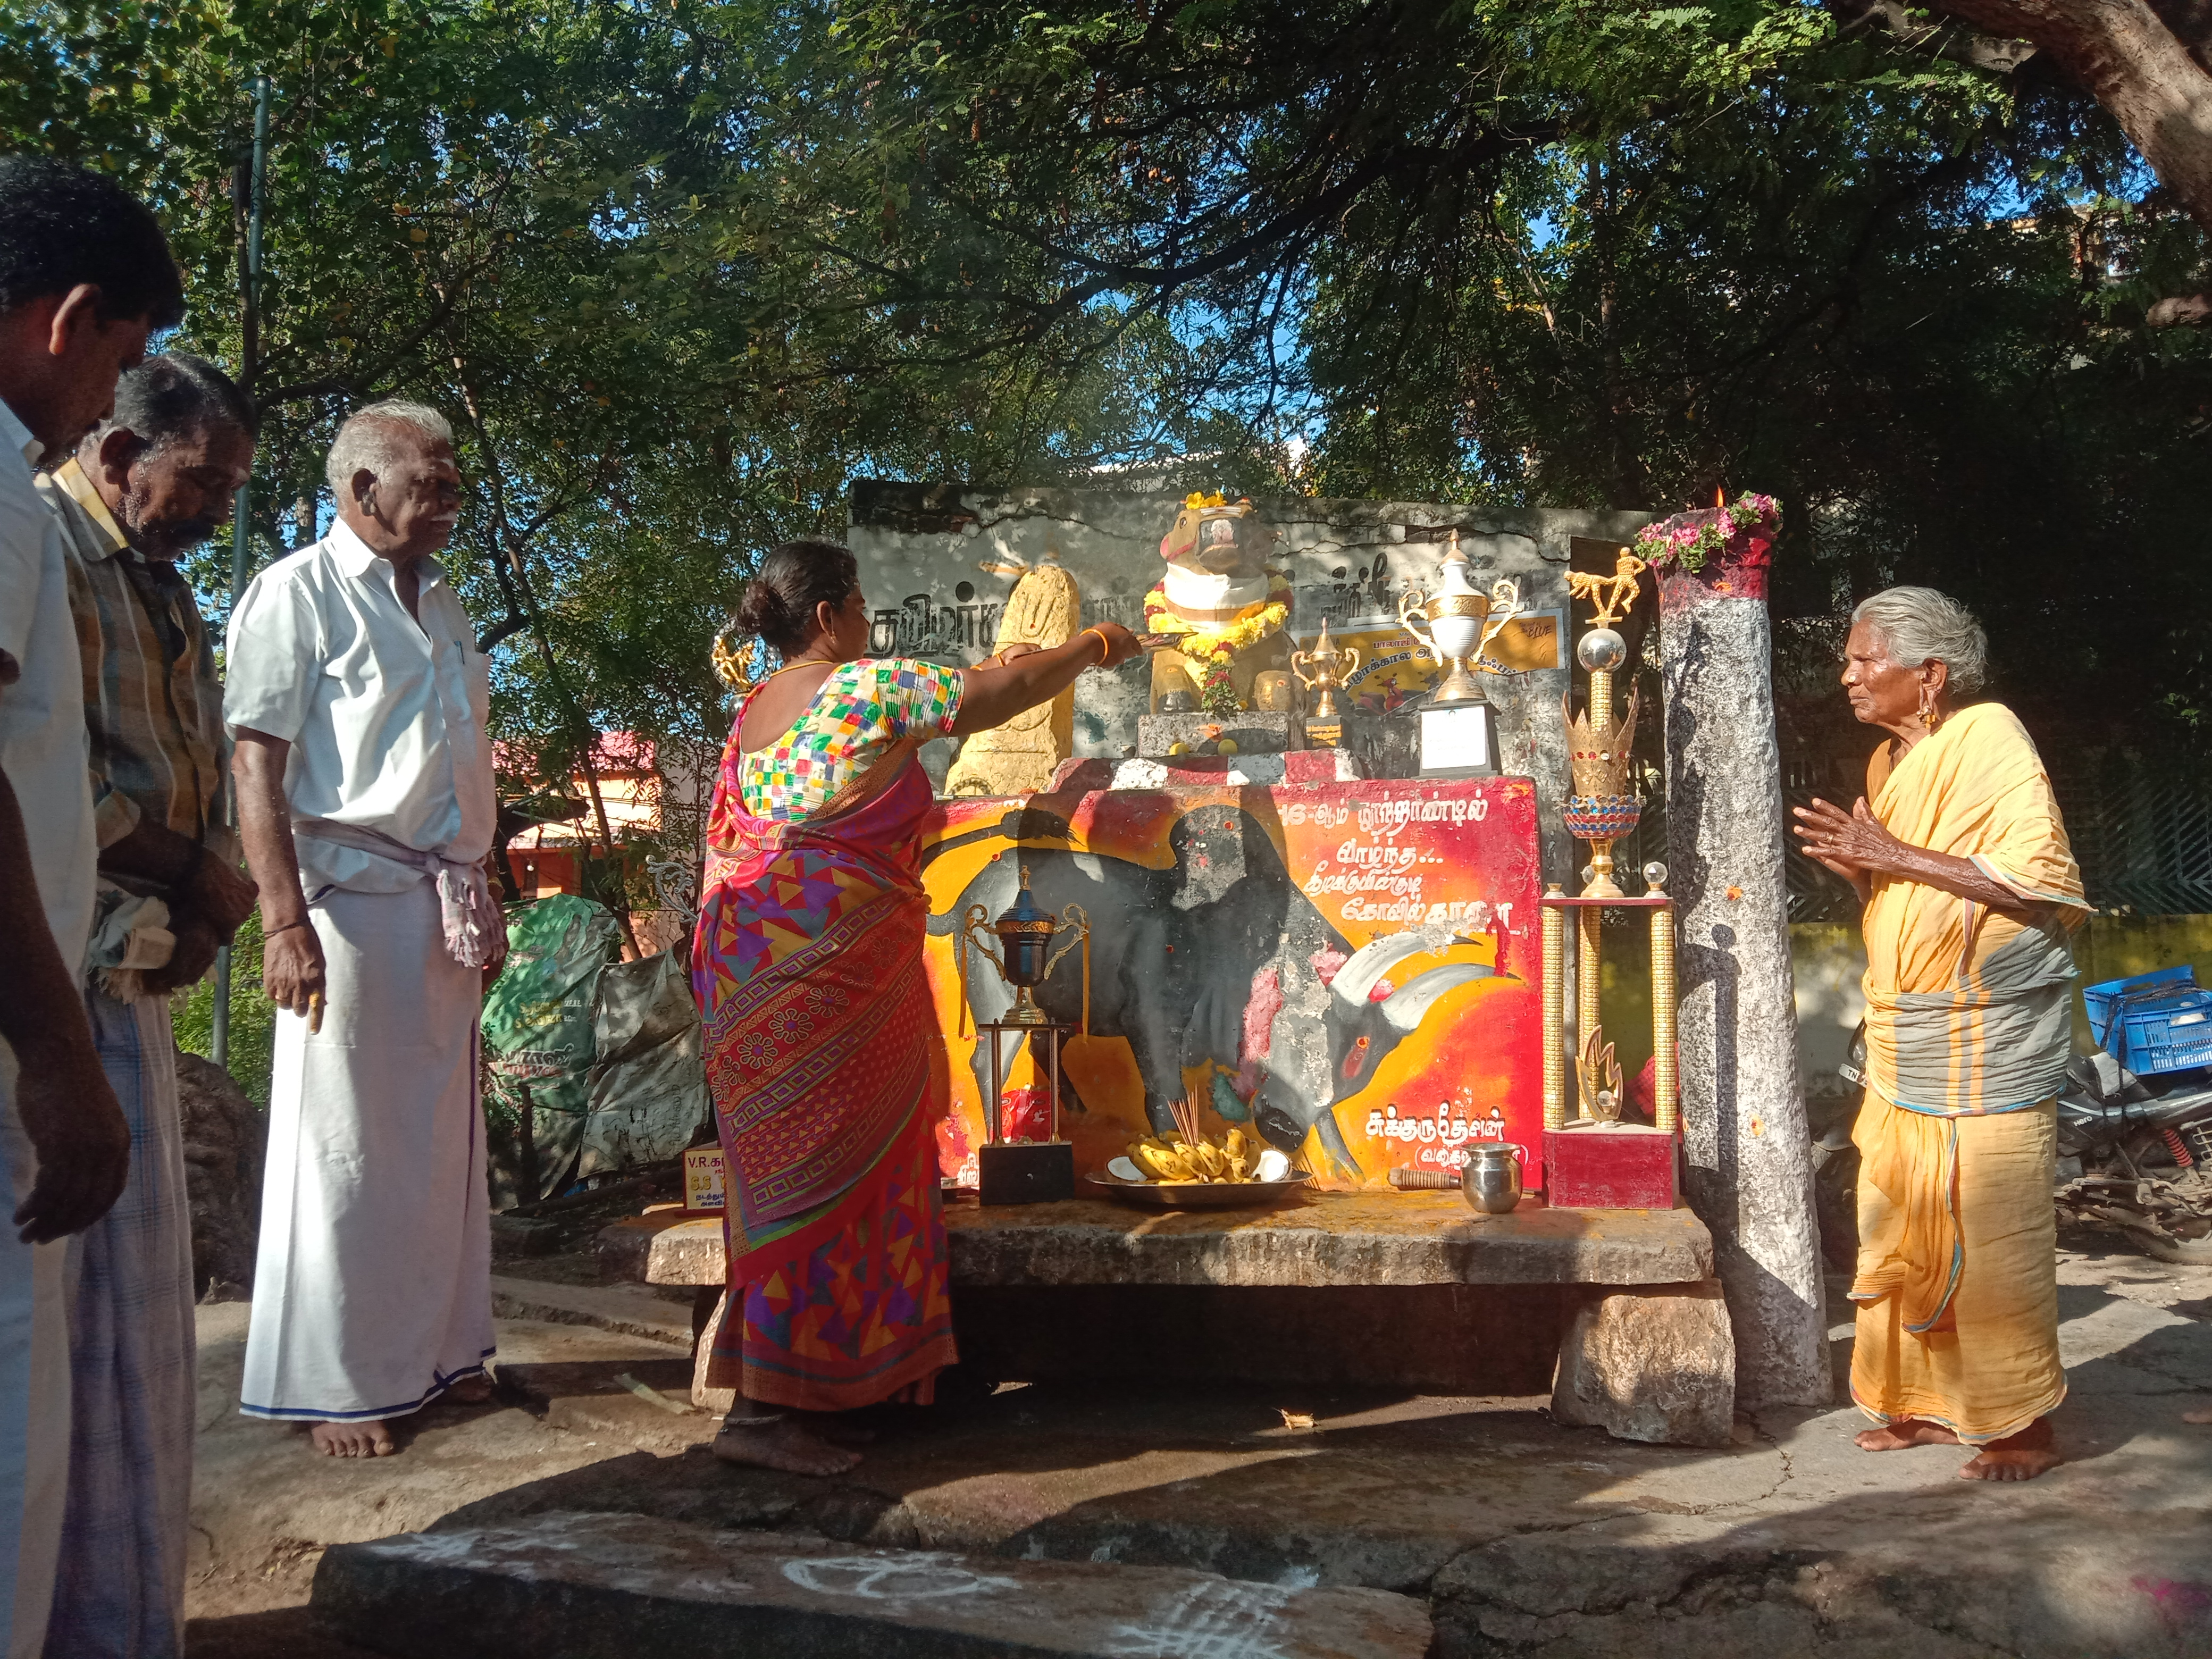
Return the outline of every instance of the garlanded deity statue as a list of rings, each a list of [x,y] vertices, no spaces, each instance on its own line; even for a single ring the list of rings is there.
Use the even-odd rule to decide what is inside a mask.
[[[1189,495],[1159,549],[1167,566],[1163,579],[1145,596],[1144,609],[1149,635],[1165,646],[1153,655],[1151,708],[1162,713],[1162,699],[1175,691],[1188,693],[1195,707],[1217,714],[1234,714],[1249,706],[1259,673],[1289,669],[1288,621],[1292,589],[1285,574],[1264,562],[1275,538],[1249,498],[1231,504],[1219,494]]]

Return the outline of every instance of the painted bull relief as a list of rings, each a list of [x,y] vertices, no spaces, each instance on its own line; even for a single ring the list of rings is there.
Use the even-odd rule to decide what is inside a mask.
[[[987,975],[969,977],[973,1009],[963,1015],[954,948],[956,920],[976,903],[994,915],[1012,902],[1024,863],[1038,903],[1056,912],[1077,902],[1093,921],[1088,1034],[1066,1045],[1060,1118],[1083,1171],[1099,1169],[1136,1134],[1172,1129],[1169,1102],[1200,1088],[1222,1127],[1238,1123],[1303,1159],[1329,1188],[1383,1187],[1397,1165],[1455,1171],[1475,1139],[1536,1144],[1541,1122],[1535,810],[1528,781],[1506,777],[1443,784],[1408,781],[1104,792],[941,803],[921,854],[932,915],[927,963],[938,1007],[950,1112],[939,1130],[945,1172],[972,1179],[987,1064],[972,1023],[999,1017],[1006,992]],[[1044,1109],[1041,1081],[1010,1038],[1009,1127]],[[1037,994],[1048,1013],[1075,1024],[1081,988],[1061,975]]]

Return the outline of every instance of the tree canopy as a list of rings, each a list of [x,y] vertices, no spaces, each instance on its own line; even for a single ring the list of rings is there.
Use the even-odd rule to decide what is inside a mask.
[[[2205,235],[2087,89],[2010,52],[1802,0],[1730,0],[1691,7],[1577,0],[1200,0],[1041,10],[994,0],[286,0],[248,9],[32,0],[0,20],[0,143],[83,155],[140,188],[170,224],[192,285],[185,343],[244,371],[272,415],[255,479],[257,562],[313,533],[321,453],[338,415],[374,395],[419,395],[454,416],[474,496],[453,562],[497,664],[501,733],[561,769],[594,727],[713,740],[723,715],[704,653],[757,550],[796,530],[836,526],[854,476],[1048,482],[1148,459],[1237,489],[1668,509],[1744,486],[1784,496],[1794,531],[1780,609],[1817,617],[1897,580],[1955,590],[1989,620],[2008,696],[2191,722],[2211,703],[2192,570],[2207,516],[2212,373],[2202,334],[2149,326],[2158,301],[2202,285]],[[257,73],[273,82],[259,328],[242,329],[240,191]],[[228,551],[210,549],[195,573],[220,611]]]

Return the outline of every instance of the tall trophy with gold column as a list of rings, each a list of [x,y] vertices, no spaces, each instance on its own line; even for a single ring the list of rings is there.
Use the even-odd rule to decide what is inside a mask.
[[[1646,893],[1632,897],[1615,880],[1613,846],[1636,827],[1641,811],[1631,781],[1631,754],[1638,707],[1635,694],[1618,720],[1613,714],[1613,678],[1627,658],[1625,641],[1613,625],[1633,603],[1645,565],[1624,549],[1611,577],[1574,572],[1567,578],[1573,596],[1594,604],[1595,624],[1577,644],[1577,660],[1589,675],[1589,704],[1578,718],[1568,700],[1565,707],[1573,787],[1566,805],[1566,827],[1591,848],[1589,872],[1581,894],[1570,898],[1553,884],[1543,897],[1544,1107],[1547,1202],[1559,1207],[1671,1208],[1676,1200],[1675,1144],[1678,1121],[1674,913],[1663,864],[1645,866]],[[1620,1068],[1601,1023],[1601,910],[1614,907],[1647,910],[1650,922],[1655,1121],[1650,1126],[1620,1121],[1624,1094]],[[1565,937],[1567,912],[1576,915],[1577,941],[1576,1071],[1579,1112],[1569,1121],[1565,1104]]]

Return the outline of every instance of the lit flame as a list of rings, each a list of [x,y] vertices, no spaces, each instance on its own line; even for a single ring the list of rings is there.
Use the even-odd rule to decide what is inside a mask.
[[[1717,486],[1714,506],[1716,510],[1721,510],[1725,507],[1724,487]]]

